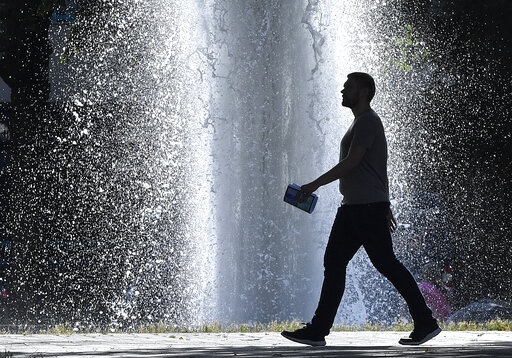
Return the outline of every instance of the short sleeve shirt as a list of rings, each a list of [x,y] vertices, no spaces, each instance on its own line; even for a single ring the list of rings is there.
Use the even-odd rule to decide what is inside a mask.
[[[353,122],[342,139],[340,149],[340,161],[347,157],[351,146],[360,145],[366,148],[365,154],[361,162],[348,173],[340,179],[340,191],[343,196],[342,204],[346,205],[374,203],[377,202],[389,202],[389,187],[387,173],[387,160],[388,156],[386,139],[383,126],[380,118],[372,109],[355,118]]]

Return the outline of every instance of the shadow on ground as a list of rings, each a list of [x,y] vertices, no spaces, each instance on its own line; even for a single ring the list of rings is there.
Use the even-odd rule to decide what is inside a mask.
[[[121,357],[126,358],[145,357],[149,358],[154,357],[375,357],[379,356],[394,357],[407,357],[425,355],[436,357],[512,357],[512,342],[489,342],[481,345],[470,345],[463,347],[432,347],[370,346],[338,346],[316,347],[292,346],[266,347],[231,347],[173,348],[151,349],[114,350],[79,352],[68,352],[60,354],[45,354],[41,352],[36,355],[30,355],[30,357],[45,358],[65,356],[70,357]],[[11,352],[13,358],[23,356],[27,353]]]

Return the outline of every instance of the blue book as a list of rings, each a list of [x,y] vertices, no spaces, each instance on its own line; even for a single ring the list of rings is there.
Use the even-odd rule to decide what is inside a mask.
[[[300,203],[298,199],[298,194],[302,188],[296,184],[289,184],[285,193],[284,197],[284,201],[298,208],[311,214],[315,207],[318,200],[318,196],[314,193],[309,196],[305,201]]]

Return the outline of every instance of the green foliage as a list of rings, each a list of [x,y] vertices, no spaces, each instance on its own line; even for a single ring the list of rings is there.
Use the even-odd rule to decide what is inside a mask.
[[[456,324],[450,323],[444,327],[445,330],[454,331],[512,331],[512,320],[493,320],[483,323],[467,322],[463,322]]]
[[[410,71],[414,67],[419,66],[427,62],[431,55],[431,53],[427,47],[423,42],[417,40],[417,36],[415,35],[415,31],[412,25],[405,25],[401,35],[393,39],[389,51],[390,52],[387,57],[389,58],[388,69],[394,68],[404,72]]]
[[[118,329],[107,329],[100,327],[91,327],[78,330],[69,325],[58,325],[44,329],[32,329],[26,326],[23,334],[39,334],[68,335],[76,333],[86,334],[91,333],[109,334],[116,333],[138,333],[142,334],[171,333],[246,333],[269,332],[280,332],[284,330],[294,331],[303,325],[297,320],[281,322],[273,321],[267,324],[256,323],[250,324],[238,324],[234,323],[226,325],[216,322],[205,324],[195,327],[190,327],[171,325],[163,323]],[[492,320],[484,323],[467,322],[444,324],[443,329],[447,331],[512,331],[512,320]],[[411,331],[413,328],[413,324],[404,322],[389,326],[375,324],[353,325],[340,324],[333,327],[332,331],[341,332],[372,331]],[[0,334],[6,334],[11,332],[3,331]],[[175,338],[178,336],[172,335],[171,338]]]

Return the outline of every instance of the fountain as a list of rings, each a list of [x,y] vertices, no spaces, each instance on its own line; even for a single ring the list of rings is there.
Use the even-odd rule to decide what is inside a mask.
[[[41,244],[45,263],[54,269],[50,304],[41,308],[40,321],[55,321],[60,301],[71,301],[67,317],[80,327],[99,317],[122,329],[137,323],[163,322],[181,325],[209,322],[268,322],[272,320],[307,319],[315,308],[322,277],[322,254],[340,197],[335,185],[322,189],[317,209],[311,217],[281,202],[287,183],[309,181],[336,163],[340,137],[351,120],[349,111],[341,108],[339,92],[348,72],[361,69],[378,74],[378,58],[362,18],[371,4],[310,1],[309,2],[236,2],[214,1],[152,3],[119,1],[114,4],[103,3],[97,13],[78,21],[79,37],[61,24],[52,25],[54,46],[52,100],[66,104],[67,128],[55,135],[54,150],[45,159],[60,173],[54,185],[59,204],[47,208],[53,222]],[[375,276],[369,269],[364,251],[358,254],[348,270],[349,282],[338,321],[362,324],[368,319],[361,279]],[[60,54],[67,52],[75,46],[78,54],[63,62]],[[20,283],[31,273],[20,270]],[[345,33],[338,21],[353,30]]]
[[[18,211],[10,218],[17,223],[47,220],[43,230],[31,234],[40,253],[34,267],[17,266],[17,282],[28,282],[36,271],[47,287],[29,295],[47,298],[47,302],[32,311],[38,322],[55,323],[65,318],[79,329],[98,321],[121,330],[141,324],[163,323],[184,327],[215,321],[249,323],[294,319],[309,320],[316,306],[322,278],[322,255],[340,198],[336,184],[321,189],[316,210],[311,216],[283,203],[282,198],[287,184],[308,182],[338,162],[339,140],[352,120],[350,111],[341,107],[339,92],[348,73],[361,70],[373,74],[378,86],[373,106],[383,118],[390,150],[389,174],[394,207],[403,224],[403,237],[414,220],[417,184],[411,173],[411,156],[424,154],[410,130],[421,130],[421,125],[408,119],[409,112],[423,107],[410,98],[429,86],[437,72],[429,58],[428,46],[415,38],[413,26],[403,23],[402,13],[384,1],[293,1],[155,0],[135,1],[99,1],[77,20],[74,31],[69,24],[53,23],[51,30],[54,52],[52,60],[52,102],[63,103],[64,109],[55,114],[47,152],[39,159],[46,164],[38,169],[49,185],[36,194],[47,198],[40,212]],[[348,267],[346,292],[335,323],[362,324],[368,321],[389,324],[408,319],[405,305],[387,282],[372,268],[361,249]],[[443,203],[427,201],[418,215],[437,219]],[[411,252],[397,250],[402,259],[410,261]]]
[[[350,122],[350,113],[340,107],[339,91],[347,73],[361,68],[376,73],[378,60],[366,29],[357,29],[369,4],[351,3],[341,5],[329,2],[240,2],[207,1],[188,4],[170,2],[161,7],[149,2],[135,4],[122,2],[108,9],[102,19],[110,30],[94,33],[86,52],[77,57],[71,111],[76,117],[82,140],[93,141],[104,138],[114,149],[94,154],[116,156],[105,173],[108,178],[122,176],[130,178],[122,184],[125,194],[117,197],[120,206],[129,204],[130,230],[117,230],[113,240],[119,243],[125,234],[139,238],[126,240],[133,248],[122,256],[125,264],[118,276],[126,286],[135,285],[137,293],[158,291],[172,296],[171,304],[160,301],[145,304],[166,313],[173,306],[179,322],[264,322],[309,317],[315,307],[322,276],[321,259],[334,214],[340,198],[334,185],[322,190],[320,203],[314,215],[306,217],[283,204],[282,198],[287,182],[306,182],[336,163],[340,137]],[[369,270],[364,253],[360,253],[349,270],[350,283],[339,318],[346,323],[364,323],[367,317],[359,280]],[[89,118],[104,118],[115,125],[116,134],[91,132],[99,125]],[[158,255],[139,254],[140,238],[155,245]],[[129,305],[122,296],[113,303],[126,320]],[[93,186],[103,191],[94,201],[99,203],[112,189],[97,183]],[[164,267],[141,277],[141,265],[153,265]],[[155,276],[169,279],[172,287],[162,288]],[[353,29],[353,33],[342,32],[340,27],[332,26],[338,21]],[[80,115],[80,108],[94,105],[92,112]],[[115,108],[99,106],[106,103],[116,103]],[[132,307],[137,319],[145,319]],[[137,297],[136,303],[149,299]]]

